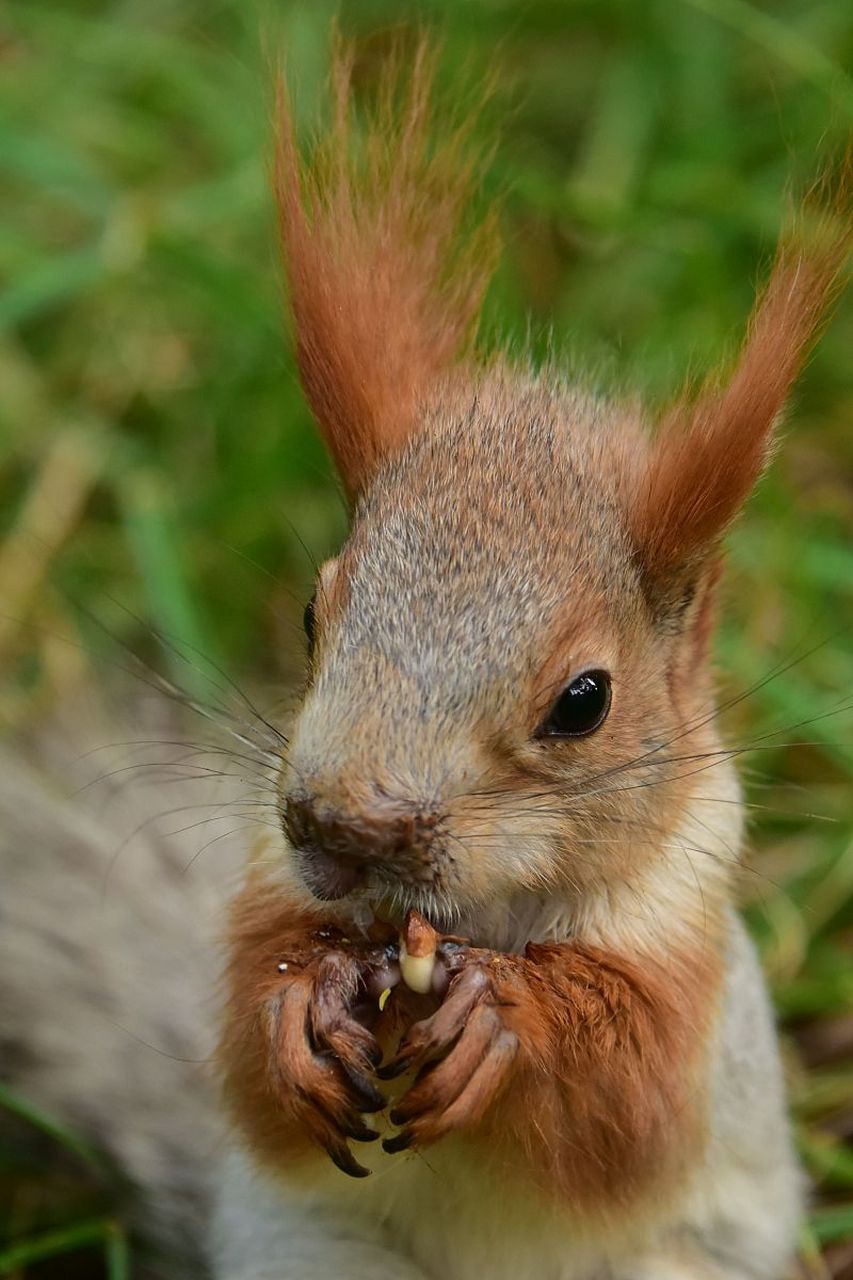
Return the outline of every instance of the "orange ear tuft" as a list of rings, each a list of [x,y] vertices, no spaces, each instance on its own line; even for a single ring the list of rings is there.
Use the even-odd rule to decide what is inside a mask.
[[[840,291],[853,235],[853,148],[848,152],[834,198],[816,211],[808,200],[795,224],[782,239],[768,283],[757,300],[733,374],[725,385],[715,378],[693,399],[680,401],[667,415],[650,447],[633,492],[631,519],[645,572],[659,587],[705,559],[747,498],[769,458],[773,428],[819,328]]]
[[[474,226],[469,215],[481,165],[472,155],[470,126],[443,121],[439,143],[434,139],[434,55],[422,40],[406,72],[399,56],[392,58],[381,79],[376,110],[361,132],[353,118],[351,84],[352,53],[337,50],[333,65],[334,116],[329,130],[306,163],[299,157],[287,89],[279,83],[275,183],[299,370],[305,393],[349,494],[358,494],[381,458],[399,449],[415,427],[419,406],[428,389],[460,359],[473,333],[495,258],[495,226],[491,217]]]

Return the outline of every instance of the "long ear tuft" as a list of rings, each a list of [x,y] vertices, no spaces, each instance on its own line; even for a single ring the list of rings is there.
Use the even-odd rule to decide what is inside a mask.
[[[850,148],[828,200],[825,182],[817,187],[780,243],[769,280],[756,302],[734,371],[726,382],[714,377],[696,396],[678,402],[662,422],[633,485],[631,522],[645,573],[664,595],[678,588],[678,580],[707,557],[752,490],[771,454],[773,429],[812,344],[842,286],[853,237],[853,152]]]
[[[334,112],[330,127],[306,162],[299,156],[287,88],[279,81],[275,184],[299,371],[305,393],[349,494],[357,495],[381,459],[399,449],[415,427],[419,405],[431,387],[459,361],[470,344],[496,257],[495,218],[472,222],[471,209],[483,162],[474,149],[470,125],[445,119],[435,122],[434,53],[423,39],[406,66],[400,53],[390,59],[381,76],[375,110],[360,130],[351,102],[352,51],[337,47],[332,74]]]

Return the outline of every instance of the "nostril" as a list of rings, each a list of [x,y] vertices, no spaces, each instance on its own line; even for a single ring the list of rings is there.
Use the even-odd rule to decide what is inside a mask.
[[[310,800],[290,796],[285,803],[283,814],[283,828],[296,852],[300,871],[314,896],[329,901],[341,898],[354,890],[365,879],[365,869],[353,859],[353,849],[340,840],[340,825],[332,820],[324,821],[319,818]]]

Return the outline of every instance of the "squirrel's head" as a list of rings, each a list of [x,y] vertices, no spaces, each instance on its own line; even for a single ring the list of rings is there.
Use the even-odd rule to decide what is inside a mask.
[[[602,404],[548,375],[530,376],[497,359],[478,371],[465,347],[488,279],[487,234],[467,226],[474,167],[464,160],[464,132],[447,132],[436,150],[430,125],[430,59],[420,51],[402,97],[386,84],[381,111],[356,147],[351,146],[346,62],[337,61],[335,129],[310,164],[302,165],[283,101],[277,184],[299,369],[309,401],[354,506],[351,534],[339,557],[323,567],[306,621],[312,651],[310,681],[292,728],[281,780],[282,819],[299,873],[316,897],[367,897],[451,919],[521,892],[606,890],[641,864],[666,857],[686,806],[716,760],[707,654],[721,537],[750,492],[768,457],[773,426],[843,267],[848,233],[830,223],[784,240],[733,370],[677,403],[654,432],[636,411]]]

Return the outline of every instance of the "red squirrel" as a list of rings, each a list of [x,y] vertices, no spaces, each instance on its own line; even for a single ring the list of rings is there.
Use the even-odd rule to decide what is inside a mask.
[[[635,407],[608,403],[500,354],[479,362],[472,339],[492,264],[493,220],[471,225],[478,166],[465,125],[435,140],[431,54],[423,46],[410,66],[389,72],[366,132],[354,118],[346,53],[335,62],[333,125],[307,161],[299,154],[286,89],[281,90],[275,184],[298,367],[306,396],[352,506],[351,532],[338,558],[322,567],[306,620],[311,663],[301,705],[287,728],[278,785],[283,844],[253,865],[231,911],[225,1023],[219,1053],[226,1100],[251,1161],[300,1243],[269,1276],[338,1275],[341,1240],[351,1240],[343,1275],[441,1278],[780,1276],[791,1262],[800,1210],[800,1176],[790,1146],[775,1038],[755,955],[733,911],[733,871],[742,837],[739,787],[718,733],[709,652],[723,536],[764,470],[787,395],[841,281],[850,242],[849,202],[803,214],[784,236],[733,366],[679,399],[656,425]],[[439,932],[434,993],[415,997],[400,980],[398,933],[415,909]]]
[[[791,1273],[804,1187],[790,1139],[777,1037],[756,953],[733,907],[744,811],[731,753],[721,741],[709,651],[724,536],[765,467],[786,397],[844,278],[851,237],[851,169],[789,222],[734,363],[678,399],[659,421],[632,403],[608,402],[509,355],[478,356],[476,328],[495,257],[495,214],[475,218],[480,157],[471,127],[442,117],[433,87],[435,56],[425,44],[412,60],[389,63],[372,116],[355,110],[347,50],[334,61],[332,124],[307,159],[297,146],[287,92],[281,88],[275,181],[296,355],[304,391],[351,505],[351,531],[338,557],[322,567],[305,619],[310,659],[301,703],[289,721],[244,734],[212,808],[180,777],[188,759],[161,712],[109,737],[155,742],[158,781],[176,760],[163,828],[149,788],[118,794],[119,774],[96,756],[108,792],[96,815],[49,758],[60,738],[53,729],[34,764],[24,748],[3,752],[0,770],[0,1068],[5,1082],[100,1145],[138,1188],[142,1224],[161,1246],[157,1274],[233,1280],[778,1280]],[[217,1062],[224,1107],[213,1098],[209,1066],[215,950],[210,927],[231,874],[200,882],[223,847],[208,822],[261,811],[263,833],[231,905]],[[274,769],[275,812],[246,806],[242,780]],[[195,866],[190,831],[203,832],[205,855]]]

